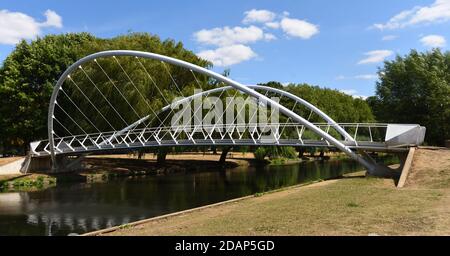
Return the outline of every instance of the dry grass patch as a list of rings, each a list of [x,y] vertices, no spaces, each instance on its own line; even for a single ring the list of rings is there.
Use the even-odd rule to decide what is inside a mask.
[[[371,178],[351,178],[328,183],[326,185],[298,188],[269,194],[259,197],[194,212],[113,232],[111,235],[367,235],[373,233],[384,235],[417,234],[433,234],[438,227],[432,211],[425,210],[430,208],[440,200],[444,193],[426,190],[400,190],[392,186],[388,186],[383,179]]]

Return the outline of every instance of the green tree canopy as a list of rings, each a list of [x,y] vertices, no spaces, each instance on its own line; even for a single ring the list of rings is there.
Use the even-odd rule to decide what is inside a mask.
[[[305,100],[319,108],[337,122],[355,123],[368,122],[374,122],[374,117],[369,106],[363,99],[350,96],[334,89],[324,88],[317,86],[312,86],[304,83],[302,84],[291,84],[284,86],[278,82],[269,82],[264,85],[282,89],[291,93]],[[280,101],[283,105],[290,109],[294,106],[294,101],[284,98]],[[306,108],[299,109],[297,105],[297,110],[304,118],[308,118],[310,114],[310,110]],[[315,122],[324,122],[318,115],[311,115],[310,121]]]
[[[383,67],[378,72],[380,79],[377,83],[376,96],[366,99],[371,106],[378,121],[384,122],[401,123],[415,123],[426,126],[427,130],[426,135],[426,142],[430,144],[439,145],[443,145],[445,140],[450,138],[450,52],[442,53],[439,49],[435,49],[429,52],[420,53],[414,50],[405,56],[397,56],[395,60],[385,62]]]
[[[47,114],[50,97],[53,87],[60,76],[66,69],[70,65],[80,58],[92,53],[104,50],[115,50],[119,49],[138,50],[157,53],[177,58],[205,67],[209,67],[210,63],[197,57],[194,53],[183,48],[183,44],[172,40],[161,41],[159,37],[145,33],[134,33],[123,35],[108,39],[101,39],[87,33],[71,33],[59,35],[50,35],[28,42],[24,40],[20,42],[0,67],[0,97],[3,101],[0,105],[0,142],[6,149],[11,148],[26,147],[30,141],[47,138]],[[177,70],[170,70],[176,80],[182,80],[186,78],[186,72],[177,72]],[[133,66],[124,64],[124,69],[132,70]],[[158,79],[169,79],[166,77],[158,77]]]

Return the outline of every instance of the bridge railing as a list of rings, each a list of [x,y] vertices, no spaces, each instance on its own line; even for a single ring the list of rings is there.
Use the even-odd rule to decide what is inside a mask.
[[[278,145],[332,147],[327,141],[311,132],[303,125],[292,123],[271,123],[264,125],[251,123],[245,124],[185,125],[166,127],[152,127],[133,129],[122,132],[115,131],[68,136],[55,138],[55,146],[56,154],[77,154],[107,149],[115,149],[183,145],[189,146],[204,145]],[[335,124],[315,123],[316,126],[350,146],[357,147],[361,145],[385,146],[384,141],[388,124],[384,123],[341,123]],[[32,143],[32,155],[37,156],[44,156],[50,154],[49,143],[48,139]],[[337,126],[343,127],[355,140],[351,141],[345,139],[337,133],[332,134],[333,128]]]

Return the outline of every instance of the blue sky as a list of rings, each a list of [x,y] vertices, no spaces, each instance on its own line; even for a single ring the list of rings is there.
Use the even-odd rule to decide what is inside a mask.
[[[340,90],[356,96],[369,96],[374,94],[376,79],[375,74],[384,59],[392,59],[397,54],[403,55],[414,49],[422,51],[437,47],[447,50],[450,37],[450,0],[394,1],[390,0],[366,1],[349,0],[335,1],[314,0],[302,1],[268,1],[264,0],[244,1],[97,1],[78,0],[74,1],[43,0],[39,1],[12,0],[1,0],[0,5],[0,61],[4,60],[11,51],[19,38],[31,39],[44,34],[86,31],[100,37],[111,37],[131,31],[157,33],[162,39],[169,38],[183,42],[185,47],[215,63],[214,70],[220,72],[229,67],[233,79],[245,84],[252,84],[274,80],[284,83],[307,83]]]

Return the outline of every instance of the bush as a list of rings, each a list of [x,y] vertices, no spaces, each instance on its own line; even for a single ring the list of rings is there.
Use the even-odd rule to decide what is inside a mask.
[[[266,154],[266,149],[262,147],[259,147],[259,148],[255,150],[254,155],[256,160],[263,161],[266,156],[267,152]]]
[[[284,146],[282,147],[278,146],[274,146],[272,147],[268,147],[266,150],[266,155],[270,157],[269,158],[273,159],[278,158],[287,158],[292,159],[297,157],[297,153],[294,147],[290,147]]]

